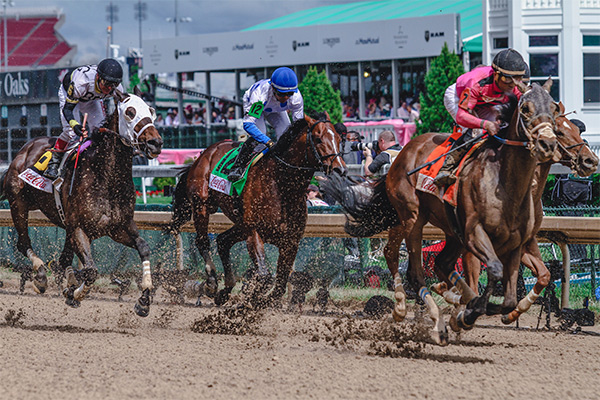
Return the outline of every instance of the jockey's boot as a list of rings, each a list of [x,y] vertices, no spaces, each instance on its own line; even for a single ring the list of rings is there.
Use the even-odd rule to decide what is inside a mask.
[[[451,186],[457,179],[454,173],[463,157],[469,150],[469,146],[465,146],[458,149],[447,155],[441,168],[433,182],[439,188]]]
[[[57,151],[55,148],[52,152],[52,156],[45,171],[44,171],[43,175],[49,179],[53,181],[58,178],[59,167],[62,160],[63,152]]]
[[[231,182],[236,182],[240,180],[243,176],[247,165],[251,160],[256,153],[255,148],[258,142],[252,138],[248,138],[243,144],[238,155],[235,160],[233,165],[228,175],[228,180]]]

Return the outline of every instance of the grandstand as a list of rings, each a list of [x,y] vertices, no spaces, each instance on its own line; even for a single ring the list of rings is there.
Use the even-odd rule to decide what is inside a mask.
[[[7,9],[6,24],[8,55],[8,71],[21,70],[25,68],[58,68],[71,66],[76,52],[76,46],[69,45],[57,31],[64,22],[65,17],[61,9],[53,7],[37,7],[35,8],[21,8]],[[0,43],[0,53],[3,67],[5,54],[4,43],[3,39]],[[0,20],[0,33],[4,33],[4,20]]]

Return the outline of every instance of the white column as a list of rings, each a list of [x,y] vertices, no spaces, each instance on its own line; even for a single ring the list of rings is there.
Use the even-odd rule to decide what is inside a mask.
[[[400,87],[398,79],[398,60],[394,59],[391,64],[392,72],[392,110],[390,116],[393,118],[397,117],[397,111],[400,105],[399,102],[399,95]]]
[[[583,73],[582,36],[580,28],[580,14],[579,1],[562,1],[563,25],[563,31],[561,36],[559,36],[559,46],[560,50],[559,59],[560,99],[554,100],[562,100],[569,110],[576,109],[580,114],[583,103]]]
[[[359,112],[359,118],[363,120],[366,116],[366,105],[364,87],[363,65],[361,61],[357,63],[358,76],[358,80]]]

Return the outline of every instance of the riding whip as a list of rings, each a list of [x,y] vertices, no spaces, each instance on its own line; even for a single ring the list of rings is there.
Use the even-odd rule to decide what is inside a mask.
[[[449,154],[459,149],[472,144],[478,141],[488,134],[485,132],[473,138],[443,154],[431,161],[427,163],[423,164],[408,172],[407,175],[410,176],[415,173],[426,167],[428,167],[434,164],[439,160]]]
[[[78,162],[80,148],[83,142],[84,136],[86,136],[87,135],[83,134],[80,138],[76,156],[75,164],[73,172],[70,186],[69,191],[69,196],[71,195],[77,166]],[[83,125],[82,123],[83,127],[84,132],[85,132],[85,127],[87,120],[88,116],[88,112],[84,114]]]

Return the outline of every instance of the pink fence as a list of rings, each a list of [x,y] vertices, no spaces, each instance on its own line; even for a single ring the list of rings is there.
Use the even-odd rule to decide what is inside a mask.
[[[400,119],[389,119],[387,120],[359,122],[343,122],[349,130],[355,130],[365,137],[365,141],[372,141],[377,139],[380,131],[392,128],[395,133],[398,143],[403,146],[408,143],[416,131],[416,125],[413,123],[407,123]]]

